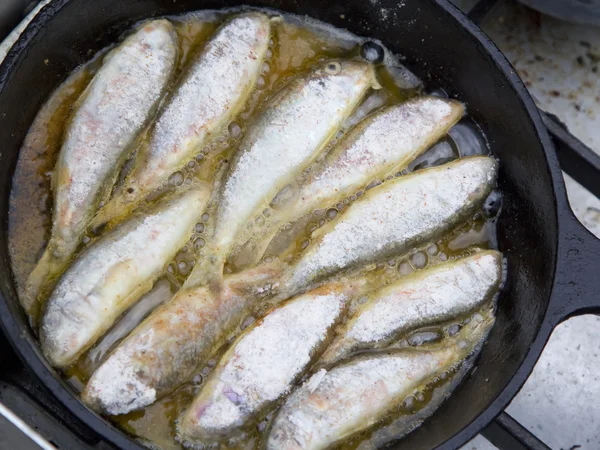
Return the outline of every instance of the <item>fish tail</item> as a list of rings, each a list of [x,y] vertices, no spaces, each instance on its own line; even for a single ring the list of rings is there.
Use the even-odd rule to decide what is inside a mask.
[[[225,263],[225,258],[218,252],[210,249],[202,257],[197,260],[193,270],[185,282],[184,287],[189,288],[203,286],[207,286],[211,292],[216,293],[220,292],[223,287],[223,271]]]
[[[124,193],[122,189],[110,201],[100,208],[91,223],[89,229],[95,232],[106,226],[112,226],[120,222],[131,214],[141,201],[141,196]]]
[[[276,235],[278,230],[275,226],[250,238],[231,254],[228,260],[235,268],[236,270],[240,270],[255,266],[262,260],[269,245],[274,236]]]

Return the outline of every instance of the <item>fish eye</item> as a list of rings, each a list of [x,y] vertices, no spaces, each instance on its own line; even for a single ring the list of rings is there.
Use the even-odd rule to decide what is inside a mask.
[[[331,75],[335,75],[339,73],[341,70],[341,64],[338,62],[331,62],[326,64],[325,68],[325,72]]]

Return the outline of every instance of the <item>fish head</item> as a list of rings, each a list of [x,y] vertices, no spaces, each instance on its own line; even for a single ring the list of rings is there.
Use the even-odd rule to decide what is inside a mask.
[[[335,86],[343,91],[347,93],[348,98],[356,98],[356,92],[363,92],[369,88],[378,89],[382,88],[377,79],[374,66],[366,61],[356,60],[328,60],[316,65],[313,69],[311,77],[319,82],[324,88],[327,86]]]

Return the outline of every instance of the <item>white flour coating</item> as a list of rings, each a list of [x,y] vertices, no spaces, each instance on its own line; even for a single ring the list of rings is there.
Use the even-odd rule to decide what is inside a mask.
[[[239,339],[223,358],[186,414],[181,431],[187,436],[202,437],[227,434],[243,424],[253,415],[260,412],[262,408],[289,392],[295,379],[305,370],[314,353],[342,312],[346,296],[333,290],[322,294],[309,293],[292,300],[268,314],[260,323],[253,327]]]
[[[156,210],[142,217],[137,216],[115,229],[88,248],[78,257],[61,278],[48,301],[48,305],[42,319],[41,338],[43,351],[54,366],[68,365],[110,327],[119,315],[151,287],[152,283],[169,261],[190,237],[194,225],[208,198],[206,190],[194,189],[160,206]]]
[[[294,212],[298,217],[324,200],[334,196],[350,195],[376,177],[384,175],[392,169],[401,170],[412,160],[445,134],[449,127],[461,117],[464,109],[460,103],[432,97],[425,97],[388,108],[368,119],[357,127],[356,131],[351,131],[348,136],[324,163],[324,168],[311,178],[309,183],[301,187],[299,201]]]
[[[136,168],[128,183],[139,185],[145,192],[157,186],[187,159],[192,156],[215,133],[228,123],[243,105],[252,91],[259,75],[268,46],[270,35],[270,20],[266,15],[255,13],[237,15],[220,28],[192,64],[170,102],[158,120],[152,135],[144,164]]]
[[[177,37],[171,24],[164,19],[147,23],[107,56],[103,65],[80,98],[78,108],[67,131],[54,174],[53,187],[55,194],[55,204],[53,229],[54,237],[63,240],[69,245],[76,243],[95,210],[95,204],[112,186],[111,182],[113,174],[126,156],[126,152],[147,120],[168,82],[177,59]]]
[[[155,389],[145,384],[138,375],[135,361],[132,357],[130,349],[119,347],[111,356],[94,374],[82,396],[86,403],[93,403],[100,399],[105,413],[115,415],[153,403],[156,399],[156,393]],[[151,347],[147,344],[152,342],[153,330],[149,330],[145,340],[141,339],[137,351],[143,351]]]
[[[389,254],[408,250],[407,245],[414,245],[414,241],[431,237],[434,233],[446,231],[463,213],[483,199],[490,189],[496,175],[496,162],[490,157],[469,157],[445,165],[421,171],[409,176],[401,177],[370,190],[364,197],[352,204],[341,217],[314,233],[314,240],[295,267],[286,287],[292,291],[307,285],[316,278],[327,275],[355,264],[371,261]]]
[[[255,287],[269,283],[280,275],[282,269],[276,264],[270,265],[266,264],[237,274],[229,275],[224,278],[224,286],[219,295],[214,295],[205,286],[190,288],[182,287],[173,298],[157,309],[130,334],[105,361],[103,365],[109,364],[116,354],[123,359],[122,363],[135,367],[136,382],[155,390],[156,398],[160,398],[191,378],[217,348],[224,344],[235,327],[239,326],[249,302],[256,300],[254,292]],[[97,370],[92,376],[83,394],[84,401],[98,412],[117,411],[122,414],[150,405],[154,401],[135,390],[129,390],[126,385],[109,387],[118,382],[107,376],[100,376],[101,372]],[[103,392],[112,392],[118,387],[122,393],[118,406],[107,396]]]
[[[273,424],[266,446],[268,450],[312,450],[328,448],[333,444],[353,434],[374,424],[422,383],[449,367],[458,356],[451,347],[437,352],[408,352],[356,360],[348,364],[339,366],[325,373],[318,373],[313,376],[321,379],[316,384],[312,378],[290,395],[280,410]]]
[[[501,280],[501,258],[498,252],[476,255],[436,267],[401,281],[390,287],[384,289],[381,296],[377,296],[358,310],[349,327],[345,338],[363,343],[373,343],[406,329],[418,327],[459,316],[472,310],[486,300],[491,289],[498,286]]]
[[[217,222],[218,243],[226,248],[242,226],[262,204],[268,204],[276,194],[316,156],[362,98],[367,89],[374,84],[373,68],[367,63],[355,61],[345,61],[341,63],[324,63],[307,76],[293,81],[277,95],[248,132],[238,150],[239,158],[234,164],[225,186],[219,207]],[[327,68],[332,64],[335,69],[328,73]]]

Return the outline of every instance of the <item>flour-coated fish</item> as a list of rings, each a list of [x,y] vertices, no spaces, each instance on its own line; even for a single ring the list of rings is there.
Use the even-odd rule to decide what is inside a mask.
[[[269,220],[269,229],[252,237],[249,251],[253,258],[245,260],[245,265],[251,265],[259,261],[267,246],[282,224],[293,221],[314,210],[328,207],[364,188],[375,179],[382,178],[406,168],[408,164],[442,137],[464,115],[464,105],[456,101],[433,97],[420,97],[401,104],[385,108],[362,121],[347,134],[326,156],[323,160],[316,163],[306,178],[296,187],[287,188],[295,191],[284,207],[272,211]]]
[[[485,251],[455,261],[449,262],[412,275],[371,294],[367,303],[358,307],[351,318],[337,331],[335,339],[322,356],[319,364],[330,365],[346,357],[353,352],[365,348],[384,347],[401,335],[418,328],[459,317],[480,307],[497,292],[502,280],[502,255],[496,251]]]
[[[194,227],[209,198],[209,189],[199,186],[175,197],[165,199],[147,211],[135,215],[100,238],[79,255],[58,281],[47,303],[41,319],[40,336],[43,353],[54,367],[64,367],[70,365],[104,333],[126,309],[134,303],[143,294],[151,289],[153,283],[164,271],[167,264],[192,235]]]
[[[28,279],[21,302],[28,313],[35,319],[40,305],[49,294],[52,282],[64,269],[79,245],[81,236],[96,213],[99,203],[107,200],[121,165],[126,159],[137,136],[151,118],[176,66],[178,51],[177,35],[171,23],[162,19],[145,23],[134,33],[105,57],[103,64],[75,105],[75,111],[65,133],[64,139],[53,174],[52,187],[54,198],[52,233],[47,249]]]
[[[253,418],[258,418],[265,409],[291,390],[293,385],[323,348],[330,335],[330,331],[342,316],[354,288],[340,283],[333,283],[299,296],[274,309],[244,332],[232,345],[222,358],[181,420],[179,430],[184,439],[218,440],[228,437],[245,425]]]
[[[151,132],[149,143],[138,152],[132,171],[126,178],[123,188],[100,212],[94,223],[98,225],[127,214],[151,192],[157,188],[198,153],[200,149],[228,125],[245,104],[255,87],[267,51],[270,38],[270,18],[263,13],[251,12],[234,16],[222,25],[186,69],[173,94],[160,114]]]
[[[413,394],[415,390],[422,389],[435,377],[458,366],[484,340],[494,321],[493,317],[489,315],[472,322],[464,328],[453,342],[440,348],[429,350],[406,349],[359,356],[330,370],[321,369],[304,384],[289,396],[275,418],[267,440],[266,449],[271,450],[311,450],[326,449],[376,425],[388,414],[400,405],[405,398]]]

